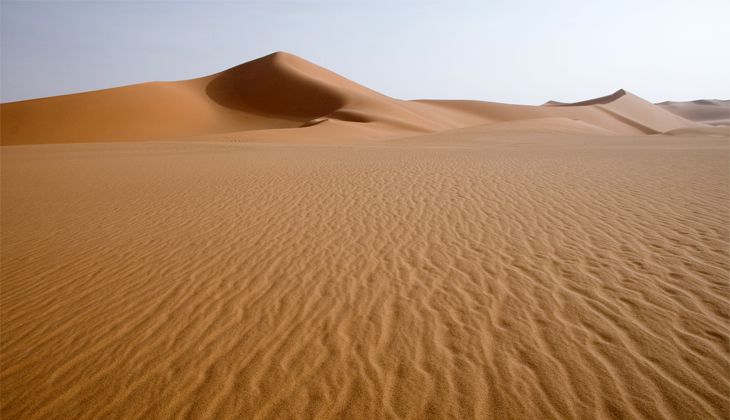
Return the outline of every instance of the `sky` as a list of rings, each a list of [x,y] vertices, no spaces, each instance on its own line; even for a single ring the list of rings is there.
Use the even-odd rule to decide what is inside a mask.
[[[153,81],[175,81],[207,76],[280,50],[289,52],[383,94],[400,99],[466,99],[537,106],[548,101],[575,102],[607,95],[621,88],[652,102],[730,98],[730,1],[725,0],[503,1],[271,1],[0,1],[0,103],[89,91]]]

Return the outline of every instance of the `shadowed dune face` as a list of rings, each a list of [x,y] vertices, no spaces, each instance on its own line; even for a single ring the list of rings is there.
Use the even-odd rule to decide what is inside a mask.
[[[329,81],[339,77],[303,60],[285,53],[275,53],[222,72],[207,85],[206,93],[215,102],[230,109],[260,113],[269,116],[307,120],[324,116],[338,110],[346,104],[347,98],[340,87]]]

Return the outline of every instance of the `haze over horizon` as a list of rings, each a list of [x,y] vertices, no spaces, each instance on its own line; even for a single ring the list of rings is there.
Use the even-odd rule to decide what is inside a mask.
[[[211,75],[277,51],[286,51],[386,95],[400,99],[468,99],[495,102],[538,105],[550,100],[573,102],[606,95],[622,88],[652,102],[729,98],[730,90],[726,76],[730,71],[730,58],[719,53],[727,47],[728,31],[725,21],[730,5],[719,1],[694,2],[691,8],[682,2],[620,2],[603,5],[566,1],[548,4],[540,2],[306,2],[25,2],[3,1],[0,6],[1,42],[0,102],[9,102],[89,91],[148,82],[185,80]]]

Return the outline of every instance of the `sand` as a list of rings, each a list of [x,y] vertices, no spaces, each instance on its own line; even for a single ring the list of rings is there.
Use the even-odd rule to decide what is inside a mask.
[[[679,129],[703,129],[711,126],[701,122],[687,119],[621,89],[608,96],[574,104],[562,104],[552,101],[542,106],[511,105],[478,101],[406,101],[387,97],[296,56],[279,52],[203,78],[177,82],[156,82],[85,93],[1,104],[0,145],[149,141],[187,138],[191,141],[234,141],[321,144],[341,144],[391,139],[500,122],[533,121],[562,119],[568,130],[574,130],[577,121],[589,135],[599,130],[622,135],[660,134]],[[705,107],[693,113],[695,117],[716,118],[715,107]]]
[[[113,119],[67,135],[46,99],[2,105],[0,304],[0,394],[3,419],[272,419],[291,418],[444,419],[726,419],[730,410],[730,148],[727,135],[713,127],[684,119],[624,91],[590,104],[551,104],[535,107],[468,101],[398,101],[359,87],[323,70],[319,73],[285,54],[310,73],[283,72],[333,100],[318,102],[316,112],[304,101],[280,105],[249,91],[237,105],[230,97],[199,96],[203,82],[175,82],[190,100],[166,112],[171,119]],[[108,125],[130,137],[124,142],[92,137],[110,130]],[[204,105],[211,113],[189,121],[179,116]],[[174,128],[191,135],[163,140],[154,137]],[[47,100],[83,103],[83,94]],[[205,124],[207,118],[221,118],[220,130]],[[29,126],[42,111],[48,119]]]
[[[695,100],[697,101],[677,102],[669,101],[656,104],[663,109],[690,120],[695,121],[714,126],[730,126],[730,100]]]

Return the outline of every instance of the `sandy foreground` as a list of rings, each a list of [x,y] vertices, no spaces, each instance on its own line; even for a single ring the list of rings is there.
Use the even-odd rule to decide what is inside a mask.
[[[478,143],[464,133],[455,148],[453,138],[425,137],[355,146],[161,142],[8,146],[2,148],[1,382],[2,419],[279,419],[283,418],[677,419],[726,419],[730,411],[729,202],[730,160],[727,137],[630,136],[496,137]]]

